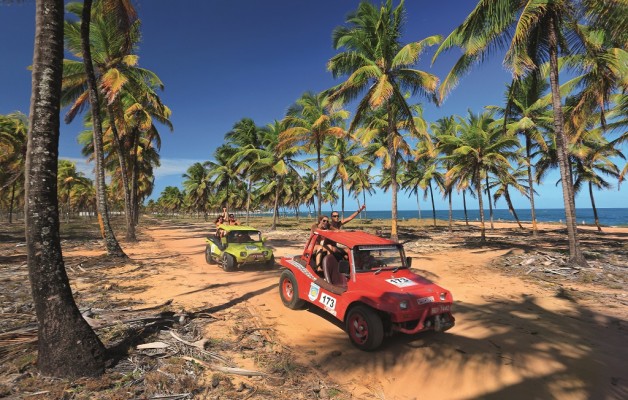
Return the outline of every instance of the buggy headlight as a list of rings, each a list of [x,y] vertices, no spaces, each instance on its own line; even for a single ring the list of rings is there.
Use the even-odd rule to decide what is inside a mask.
[[[446,299],[447,294],[444,292],[442,293],[440,293],[440,299],[441,301],[445,301]]]
[[[408,301],[406,300],[404,300],[399,303],[399,305],[400,309],[405,310],[408,308]]]
[[[263,255],[266,256],[268,256],[269,252],[267,251],[263,251]]]
[[[241,257],[246,257],[247,253],[245,251],[241,251],[240,254]]]

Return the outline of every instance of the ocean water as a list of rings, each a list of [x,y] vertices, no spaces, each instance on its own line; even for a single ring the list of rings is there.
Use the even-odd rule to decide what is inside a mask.
[[[604,226],[628,226],[628,208],[597,208],[600,224]],[[536,209],[536,214],[537,222],[565,222],[565,214],[563,209]],[[593,208],[577,208],[576,215],[577,224],[594,224]],[[355,218],[380,219],[391,219],[391,210],[365,210],[362,215]],[[494,221],[515,221],[515,219],[508,209],[493,209]],[[418,210],[398,210],[398,219],[420,218]],[[528,209],[515,209],[520,221],[527,222],[531,221],[531,211]],[[469,221],[474,221],[479,220],[479,210],[472,210],[468,209],[467,213]],[[436,210],[436,218],[442,220],[448,220],[449,216],[449,210]],[[459,221],[464,221],[465,217],[464,210],[453,210],[453,219]],[[421,209],[421,218],[426,219],[432,219],[432,209]],[[485,210],[485,221],[490,221],[489,209]],[[353,209],[345,211],[345,217],[356,211]],[[300,215],[307,217],[308,212],[301,212]],[[329,215],[329,211],[324,211],[325,214]]]

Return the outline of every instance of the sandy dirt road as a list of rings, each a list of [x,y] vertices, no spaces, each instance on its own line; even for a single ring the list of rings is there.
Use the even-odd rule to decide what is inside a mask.
[[[206,264],[204,257],[205,226],[173,223],[148,228],[145,232],[152,240],[129,246],[126,251],[133,259],[153,267],[135,279],[121,278],[118,285],[142,287],[129,296],[150,305],[173,299],[175,308],[192,309],[205,308],[213,312],[228,312],[231,307],[246,305],[287,347],[292,348],[300,363],[317,368],[357,399],[476,399],[628,399],[628,340],[625,308],[577,302],[562,294],[556,285],[526,281],[488,266],[489,261],[510,249],[474,249],[458,248],[424,254],[414,253],[413,268],[452,292],[455,300],[456,327],[445,333],[423,333],[410,336],[398,335],[385,339],[383,346],[375,352],[363,352],[353,347],[344,331],[322,311],[315,308],[294,311],[283,307],[278,294],[279,265],[270,270],[262,267],[250,267],[226,274],[219,266]],[[299,253],[306,236],[292,232],[274,232],[266,235],[277,257]]]

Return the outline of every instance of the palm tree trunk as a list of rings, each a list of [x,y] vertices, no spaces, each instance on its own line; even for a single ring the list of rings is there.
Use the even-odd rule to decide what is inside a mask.
[[[513,215],[520,229],[524,229],[513,206],[509,192],[506,188],[504,194],[505,199],[507,203],[507,205],[510,211]]]
[[[25,214],[28,269],[33,301],[38,323],[37,366],[42,375],[66,378],[101,375],[105,368],[105,349],[98,337],[84,319],[74,301],[61,250],[59,231],[59,213],[57,191],[60,98],[62,77],[64,5],[63,0],[38,0],[36,4],[36,25],[29,127],[25,169]],[[86,0],[88,11],[91,1]]]
[[[341,181],[341,215],[340,220],[344,219],[345,202],[344,189],[344,183],[342,179],[340,179]]]
[[[316,146],[317,156],[317,202],[318,208],[317,213],[318,211],[317,217],[322,214],[321,204],[322,206],[322,184],[321,161],[321,146],[318,142]]]
[[[271,230],[276,230],[278,220],[279,204],[279,199],[280,189],[278,183],[275,189],[275,195],[274,204],[273,211],[274,209],[273,222],[271,228]]]
[[[81,27],[81,38],[84,64],[86,73],[92,117],[93,127],[93,135],[94,151],[96,163],[96,184],[99,219],[104,236],[108,255],[116,257],[127,257],[121,248],[113,232],[109,219],[104,172],[104,158],[103,149],[102,126],[96,80],[92,62],[89,38],[89,33],[91,5],[92,0],[86,0],[83,8]]]
[[[483,205],[482,193],[481,180],[478,173],[476,173],[475,183],[477,188],[477,192],[479,205],[480,225],[481,229],[481,241],[483,244],[486,240],[485,231],[485,223]]]
[[[449,232],[451,233],[453,230],[453,219],[452,200],[452,194],[451,190],[449,190],[448,195],[449,216]]]
[[[563,129],[564,125],[564,121],[559,87],[558,64],[558,43],[554,18],[550,18],[548,36],[549,42],[550,64],[550,80],[552,96],[552,101],[554,113],[554,127],[556,136],[557,150],[564,204],[568,236],[570,258],[568,262],[578,265],[583,266],[587,265],[586,261],[580,247],[577,232],[574,194],[568,156],[567,139]]]
[[[593,187],[591,182],[588,183],[589,189],[589,193],[591,201],[592,208],[594,216],[594,220],[598,231],[602,233],[602,229],[600,225],[597,211],[594,198],[593,191]]]
[[[15,194],[15,188],[17,180],[16,182],[16,180],[12,183],[12,187],[10,201],[9,209],[8,222],[10,225],[12,222],[13,208],[14,204]]]
[[[414,188],[416,189],[416,197],[417,201],[418,215],[419,220],[421,220],[422,219],[420,203],[420,199],[419,192],[418,188]]]
[[[430,196],[432,205],[433,217],[433,226],[436,227],[436,220],[435,205],[433,193],[433,190],[430,181],[429,186]]]
[[[248,181],[247,194],[246,212],[245,225],[248,225],[249,221],[250,208],[251,198],[252,183],[252,179],[249,177]]]
[[[139,221],[139,202],[138,200],[139,192],[138,184],[139,180],[139,168],[138,155],[139,137],[140,133],[135,130],[133,137],[133,149],[131,161],[132,161],[131,182],[131,200],[132,212],[133,232],[135,235],[135,227]]]
[[[397,209],[398,206],[397,201],[398,188],[397,177],[397,152],[393,142],[393,135],[395,127],[393,119],[393,114],[390,105],[388,107],[388,133],[387,144],[388,150],[391,160],[390,172],[391,176],[392,207],[391,212],[391,235],[390,239],[394,241],[398,241],[398,232]]]
[[[363,190],[362,192],[363,196],[363,203],[365,206],[366,202],[366,199],[365,194],[366,196],[366,191]],[[367,217],[366,212],[367,214],[366,208],[364,211],[364,219],[368,218]]]
[[[532,145],[531,140],[526,133],[526,148],[527,162],[528,164],[527,169],[528,175],[529,195],[531,211],[532,227],[533,232],[532,233],[535,238],[538,236],[538,229],[535,212],[534,195],[534,190],[533,183],[532,170],[531,149]]]
[[[120,166],[122,183],[124,196],[125,215],[126,225],[126,241],[137,241],[133,224],[133,220],[130,189],[128,178],[128,170],[126,160],[122,143],[120,139],[115,120],[114,111],[112,105],[107,105],[107,112],[110,126],[112,130],[116,152]]]
[[[494,231],[494,221],[493,223],[494,218],[493,209],[491,200],[490,189],[489,185],[488,172],[485,179],[487,187],[486,186],[487,197],[489,204],[489,211],[490,219],[491,231]]]
[[[462,191],[463,199],[463,207],[464,211],[465,221],[466,226],[469,226],[468,216],[466,202],[466,189]]]

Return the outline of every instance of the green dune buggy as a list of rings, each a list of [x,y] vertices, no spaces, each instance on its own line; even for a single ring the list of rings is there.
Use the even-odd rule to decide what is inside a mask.
[[[250,264],[261,264],[270,267],[274,266],[275,261],[272,249],[267,247],[260,231],[254,228],[247,226],[219,225],[216,234],[206,238],[206,243],[205,256],[207,264],[220,264],[225,271],[232,271],[243,265]]]

